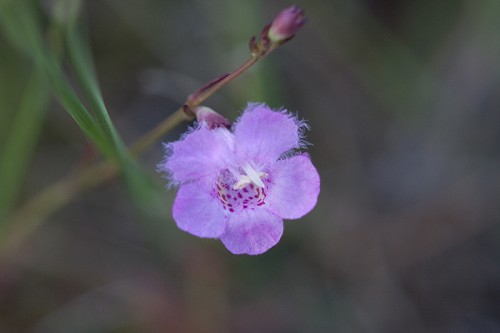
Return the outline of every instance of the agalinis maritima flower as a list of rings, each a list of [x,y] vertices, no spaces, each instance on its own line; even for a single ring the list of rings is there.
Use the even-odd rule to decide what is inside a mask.
[[[167,157],[159,167],[160,170],[168,173],[171,184],[180,186],[173,208],[173,217],[179,228],[196,236],[220,239],[231,253],[238,254],[262,254],[278,242],[283,232],[283,219],[297,219],[311,211],[316,204],[320,188],[319,176],[308,155],[297,152],[297,148],[303,148],[301,133],[306,125],[285,111],[274,111],[264,104],[249,104],[230,132],[226,127],[209,128],[203,121],[186,134],[180,140],[166,145]]]

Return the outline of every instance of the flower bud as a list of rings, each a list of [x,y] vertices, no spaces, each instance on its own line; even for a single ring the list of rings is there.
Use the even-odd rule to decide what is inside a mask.
[[[274,20],[271,25],[268,32],[268,36],[270,41],[276,43],[283,42],[293,37],[296,33],[306,21],[303,10],[298,6],[295,5],[282,10]]]
[[[210,108],[203,106],[194,107],[191,111],[195,114],[197,121],[200,123],[205,122],[210,129],[222,127],[226,127],[226,128],[230,127],[230,122],[220,114]]]

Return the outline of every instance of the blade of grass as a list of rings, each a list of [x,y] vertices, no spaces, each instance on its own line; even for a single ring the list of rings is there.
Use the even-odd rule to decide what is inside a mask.
[[[46,82],[46,78],[37,71],[34,71],[28,81],[17,112],[17,116],[5,145],[0,161],[0,221],[3,221],[14,205],[17,200],[29,163],[30,158],[38,136],[47,108],[50,95]]]
[[[95,115],[98,124],[107,138],[112,144],[114,158],[122,170],[130,190],[134,197],[145,201],[149,194],[151,194],[152,184],[134,161],[119,135],[111,119],[104,102],[99,86],[95,69],[92,58],[89,44],[77,22],[74,21],[69,23],[66,31],[65,38],[71,63],[75,72],[76,78],[83,91],[83,93]]]
[[[20,49],[33,58],[37,66],[45,71],[51,82],[55,95],[63,106],[70,114],[85,133],[106,158],[110,159],[119,165],[133,193],[138,192],[138,197],[143,198],[148,192],[149,182],[133,160],[123,142],[118,135],[104,103],[97,81],[89,47],[77,29],[75,16],[57,28],[67,46],[69,58],[75,72],[77,80],[93,113],[88,110],[80,100],[63,73],[59,59],[52,50],[48,48],[41,33],[42,29],[33,3],[22,0],[18,2],[8,2],[0,3],[0,19],[5,27],[8,36]]]
[[[44,42],[41,23],[35,8],[36,3],[23,0],[17,1],[5,1],[0,4],[0,20],[7,38],[16,46],[34,61],[36,65],[50,80],[52,89],[60,102],[77,123],[82,130],[104,155],[108,157],[112,157],[110,142],[96,122],[93,116],[84,106],[65,77],[58,58],[47,46]]]
[[[94,113],[97,123],[107,138],[112,143],[115,155],[120,155],[126,151],[125,147],[116,130],[113,124],[106,107],[99,87],[88,43],[83,38],[82,33],[79,33],[76,23],[70,23],[66,28],[65,39],[71,64],[76,74],[76,78],[91,109]]]

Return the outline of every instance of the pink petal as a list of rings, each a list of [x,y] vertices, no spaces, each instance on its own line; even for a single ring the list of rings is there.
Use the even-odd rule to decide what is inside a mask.
[[[210,193],[210,188],[206,185],[199,183],[190,183],[181,186],[177,194],[173,207],[173,217],[178,227],[183,230],[196,236],[210,238],[214,238],[218,237],[223,233],[226,223],[226,218],[222,208],[217,199],[213,198]]]
[[[264,209],[257,209],[255,210],[244,210],[237,214],[230,215],[225,231],[220,238],[228,250],[234,254],[244,254],[257,255],[265,252],[276,244],[279,240],[283,232],[283,223],[282,219]]]
[[[317,171],[311,162],[308,156],[303,155],[299,155],[293,157],[278,161],[272,173],[272,184],[268,190],[268,194],[266,201],[269,210],[285,219],[296,219],[303,216],[313,209],[316,204],[320,189],[320,179]]]
[[[189,133],[182,139],[167,145],[167,155],[166,162],[159,166],[160,170],[168,172],[173,183],[177,184],[193,180],[197,180],[205,178],[210,179],[217,177],[226,164],[225,159],[229,154],[231,142],[228,139],[229,132],[225,129],[210,129],[203,125]]]
[[[249,104],[243,114],[235,125],[235,152],[240,158],[253,160],[257,163],[261,163],[265,164],[276,161],[280,155],[289,150],[301,146],[299,130],[302,125],[296,118],[284,112],[277,112],[272,110],[264,104]]]

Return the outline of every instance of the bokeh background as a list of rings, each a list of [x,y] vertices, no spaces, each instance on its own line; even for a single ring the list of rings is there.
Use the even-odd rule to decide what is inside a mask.
[[[196,238],[177,229],[170,215],[175,191],[164,189],[165,181],[154,169],[163,156],[160,142],[138,160],[156,186],[146,203],[139,204],[120,179],[86,192],[50,216],[21,246],[0,262],[0,333],[38,332],[500,332],[500,111],[500,2],[496,0],[317,0],[295,2],[306,10],[309,21],[295,38],[205,103],[233,120],[249,101],[262,101],[275,108],[284,107],[310,122],[310,154],[321,175],[322,187],[317,207],[305,218],[285,222],[285,233],[277,246],[259,257],[231,255],[219,241]],[[176,110],[188,94],[207,81],[236,67],[248,57],[247,41],[289,3],[285,1],[202,0],[84,0],[80,14],[87,28],[103,96],[120,134],[128,144]],[[53,98],[47,102],[27,169],[17,206],[57,180],[78,170],[87,160],[89,145],[80,129]],[[0,153],[18,111],[31,63],[0,30]],[[53,20],[52,1],[39,1],[38,14],[45,23]],[[166,142],[177,139],[189,124],[181,124],[162,139]]]

